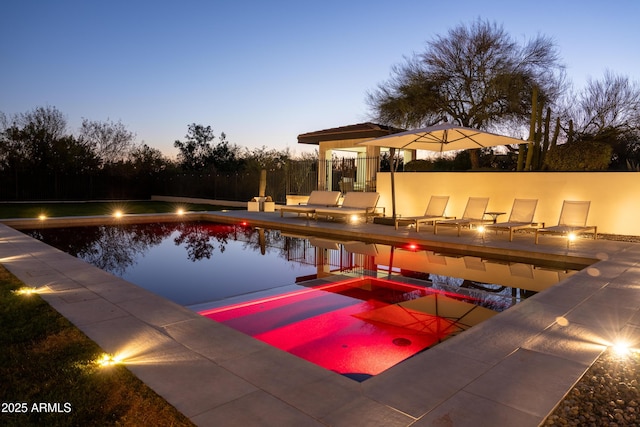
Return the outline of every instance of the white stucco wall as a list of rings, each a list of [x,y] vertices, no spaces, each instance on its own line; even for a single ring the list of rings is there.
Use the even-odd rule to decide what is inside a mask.
[[[598,226],[598,232],[604,233],[628,235],[640,235],[640,173],[622,172],[583,173],[525,172],[441,172],[409,173],[395,173],[396,191],[396,211],[403,216],[424,214],[430,195],[450,195],[450,200],[446,211],[448,215],[460,217],[464,210],[468,197],[489,197],[488,211],[503,211],[508,213],[498,219],[502,222],[507,220],[514,198],[532,198],[539,200],[534,220],[544,222],[548,225],[557,225],[563,200],[590,200],[591,204],[587,224]],[[392,213],[391,198],[390,173],[378,173],[377,182],[377,190],[381,195],[379,205],[385,207],[387,217]]]

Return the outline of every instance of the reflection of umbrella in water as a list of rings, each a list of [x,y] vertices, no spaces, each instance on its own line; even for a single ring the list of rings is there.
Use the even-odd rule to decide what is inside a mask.
[[[453,334],[458,333],[495,315],[495,311],[456,299],[437,292],[433,292],[423,297],[390,305],[354,315],[362,320],[390,325],[411,330],[421,335],[431,335],[434,343],[442,340]]]
[[[505,145],[520,144],[525,142],[519,139],[487,132],[476,129],[459,126],[449,123],[444,123],[432,126],[393,134],[357,143],[356,145],[386,147],[390,148],[392,157],[396,150],[424,150],[438,152],[462,150]],[[394,167],[391,167],[392,210],[394,219],[396,217]]]

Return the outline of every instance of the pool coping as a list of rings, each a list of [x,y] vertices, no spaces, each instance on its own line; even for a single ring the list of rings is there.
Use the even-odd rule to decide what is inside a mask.
[[[178,219],[175,214],[126,215],[121,222],[144,222],[192,219],[252,225],[345,239],[373,239],[382,243],[402,242],[509,257],[523,257],[534,252],[536,259],[596,261],[592,266],[471,329],[372,378],[359,383],[274,348],[151,293],[8,227],[20,228],[35,220],[3,220],[0,226],[0,262],[27,285],[47,289],[41,296],[110,354],[125,352],[126,367],[197,425],[360,425],[419,426],[446,423],[458,425],[539,425],[588,368],[617,336],[623,335],[637,346],[640,342],[640,244],[599,240],[580,239],[567,247],[563,238],[543,236],[539,245],[533,245],[533,235],[517,234],[512,243],[503,235],[487,235],[482,238],[470,231],[457,238],[454,231],[433,235],[428,227],[419,233],[412,230],[368,223],[351,224],[310,220],[294,215],[240,211],[193,213]],[[104,223],[105,217],[47,219],[46,227],[64,223]]]

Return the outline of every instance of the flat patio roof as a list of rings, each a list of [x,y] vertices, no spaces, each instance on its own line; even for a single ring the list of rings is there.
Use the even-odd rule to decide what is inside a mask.
[[[351,139],[371,139],[403,131],[403,129],[367,122],[358,124],[344,126],[305,133],[297,136],[298,143],[318,145],[320,142],[329,141],[337,141]]]

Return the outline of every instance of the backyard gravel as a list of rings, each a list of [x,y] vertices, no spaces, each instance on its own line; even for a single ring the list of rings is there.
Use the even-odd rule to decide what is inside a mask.
[[[542,425],[547,426],[640,426],[640,389],[638,383],[640,379],[640,351],[632,351],[623,355],[619,355],[612,349],[608,348],[560,403]],[[640,243],[640,236],[606,235],[598,235],[600,239]]]
[[[545,426],[640,426],[640,390],[638,385],[640,372],[640,351],[632,351],[622,355],[618,354],[612,349],[608,349],[592,366],[543,424]]]

